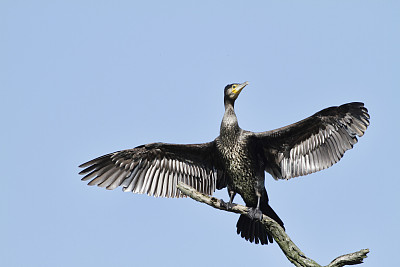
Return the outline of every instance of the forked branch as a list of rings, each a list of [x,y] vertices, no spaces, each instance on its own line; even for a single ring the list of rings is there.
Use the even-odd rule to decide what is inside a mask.
[[[323,267],[320,265],[311,259],[307,258],[304,254],[293,242],[280,225],[270,218],[264,215],[263,216],[262,221],[268,232],[270,232],[274,239],[290,262],[299,267]],[[235,213],[247,215],[248,211],[248,208],[244,206],[236,204],[231,209],[227,210],[226,205],[219,199],[200,193],[193,188],[179,181],[178,186],[181,192],[195,200],[206,204],[212,207],[222,210]],[[335,259],[325,267],[339,267],[347,265],[354,265],[362,263],[364,258],[366,258],[369,251],[369,249],[362,249],[360,251],[340,256]]]

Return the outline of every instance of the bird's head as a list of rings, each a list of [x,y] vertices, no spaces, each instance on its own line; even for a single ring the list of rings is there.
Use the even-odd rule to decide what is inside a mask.
[[[224,90],[224,100],[233,103],[238,97],[243,88],[247,85],[248,85],[248,83],[247,81],[241,84],[236,83],[227,85]]]

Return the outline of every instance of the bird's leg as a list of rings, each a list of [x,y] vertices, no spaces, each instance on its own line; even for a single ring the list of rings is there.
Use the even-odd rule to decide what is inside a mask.
[[[252,219],[260,220],[261,222],[263,214],[259,207],[260,207],[260,204],[261,196],[258,196],[257,205],[257,207],[256,208],[252,207],[250,207],[248,212],[248,216]]]
[[[221,204],[225,206],[227,210],[231,210],[236,204],[233,203],[233,200],[236,194],[237,193],[232,190],[228,189],[228,193],[230,197],[230,199],[228,203],[227,203],[222,200],[221,199]]]
[[[233,208],[236,204],[233,203],[233,200],[236,194],[237,193],[231,190],[229,190],[230,199],[227,205],[227,209],[229,210]]]

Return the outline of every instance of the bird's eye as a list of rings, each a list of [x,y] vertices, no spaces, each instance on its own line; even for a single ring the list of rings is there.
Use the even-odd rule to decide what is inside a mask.
[[[235,89],[236,87],[236,85],[233,85],[232,88]]]

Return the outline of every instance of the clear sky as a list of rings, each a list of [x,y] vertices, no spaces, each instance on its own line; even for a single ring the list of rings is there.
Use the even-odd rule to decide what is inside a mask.
[[[371,114],[371,125],[354,149],[347,152],[339,163],[325,171],[287,181],[276,181],[266,174],[266,185],[271,205],[283,220],[289,235],[307,256],[325,265],[337,256],[365,248],[372,250],[363,266],[394,266],[397,262],[400,216],[400,178],[398,173],[400,76],[400,1],[341,0],[337,1],[13,1],[2,0],[0,4],[0,112],[2,127],[1,135],[0,240],[0,266],[184,266],[292,266],[276,244],[265,246],[251,244],[235,234],[237,215],[216,210],[189,199],[163,199],[87,186],[80,179],[78,165],[100,155],[150,142],[199,143],[213,140],[218,134],[223,112],[223,89],[228,83],[250,81],[235,105],[240,126],[246,130],[263,131],[280,127],[300,120],[326,107],[357,101],[364,101]],[[226,191],[221,190],[215,196],[228,199]]]

